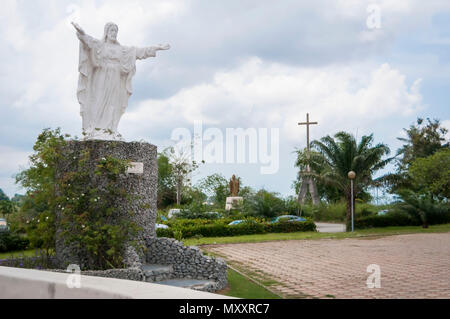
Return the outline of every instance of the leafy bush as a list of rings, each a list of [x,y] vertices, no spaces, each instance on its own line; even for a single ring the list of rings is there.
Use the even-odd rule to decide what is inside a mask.
[[[189,238],[198,236],[207,237],[221,237],[245,235],[271,233],[281,233],[305,231],[315,231],[315,225],[311,219],[304,222],[293,222],[283,221],[275,223],[268,223],[265,219],[248,218],[245,222],[231,226],[227,224],[232,220],[230,219],[223,219],[214,221],[202,219],[178,220],[167,224],[171,227],[168,229],[157,229],[157,233],[158,237],[174,237],[180,233],[181,233],[183,238]]]
[[[230,194],[229,188],[228,181],[225,177],[220,174],[214,174],[209,176],[208,176],[200,181],[198,187],[204,191],[211,199],[215,204],[224,207],[225,205],[226,199]]]
[[[419,192],[427,192],[440,199],[450,199],[450,148],[446,147],[427,157],[418,158],[412,162],[410,168],[409,166],[408,174],[411,179],[412,184],[415,190]]]
[[[159,237],[163,237],[174,238],[174,231],[171,229],[170,228],[168,229],[158,228],[160,229],[156,229],[157,236]]]
[[[375,215],[357,218],[355,220],[355,228],[359,229],[377,227],[402,226],[416,226],[420,225],[420,220],[416,218],[411,217],[411,216],[404,212],[398,211],[394,211],[381,216]]]
[[[413,218],[422,222],[423,227],[427,227],[429,225],[446,223],[450,223],[450,204],[446,201],[440,201],[434,198],[434,196],[430,194],[419,194],[408,190],[399,191],[402,201],[404,202],[397,203],[398,208],[409,215]]]
[[[302,208],[302,216],[311,217],[316,221],[320,221],[324,222],[329,221],[341,222],[345,221],[346,211],[346,202],[338,202],[330,204],[322,203],[318,205],[304,205]]]
[[[419,194],[409,191],[400,191],[403,201],[396,203],[388,213],[380,216],[372,215],[356,218],[355,223],[355,228],[383,227],[394,226],[422,226],[427,227],[428,225],[450,223],[450,207],[449,203],[439,201],[430,196]]]
[[[176,217],[179,219],[216,219],[220,218],[220,214],[219,213],[215,214],[210,212],[195,210],[182,209],[177,215]]]
[[[302,217],[310,217],[316,221],[329,222],[344,222],[346,217],[346,202],[338,202],[336,203],[321,203],[318,205],[304,205],[302,208]],[[371,204],[365,203],[357,203],[355,206],[355,218],[365,217],[367,216],[376,215],[377,211],[382,208]]]
[[[306,222],[294,222],[284,221],[282,220],[276,223],[267,224],[266,227],[266,232],[269,233],[288,233],[292,232],[311,231],[316,231],[316,226],[312,220],[308,219],[307,220]]]
[[[218,223],[214,223],[216,224],[210,224],[194,226],[189,226],[182,229],[183,236],[184,238],[188,238],[192,237],[196,235],[201,235],[205,237],[215,237],[230,236],[229,231],[226,224]]]
[[[249,221],[235,225],[231,226],[226,225],[230,235],[227,236],[236,236],[245,235],[260,234],[267,233],[267,229],[266,226],[268,226],[264,223],[251,220],[247,220]]]
[[[301,207],[299,203],[297,198],[293,196],[288,196],[284,201],[284,210],[286,215],[298,215],[298,214],[300,211]]]
[[[29,243],[29,241],[27,238],[20,235],[14,232],[6,231],[0,231],[0,252],[8,252],[24,250],[28,247]]]
[[[214,224],[226,224],[230,223],[233,219],[222,219],[218,220],[202,219],[173,219],[175,220],[170,220],[164,224],[168,225],[171,228],[184,228],[188,227],[205,225]]]
[[[284,200],[277,195],[279,194],[270,192],[263,190],[259,190],[256,194],[252,194],[245,199],[243,208],[247,215],[258,217],[263,217],[270,218],[275,217],[286,210],[286,204]]]

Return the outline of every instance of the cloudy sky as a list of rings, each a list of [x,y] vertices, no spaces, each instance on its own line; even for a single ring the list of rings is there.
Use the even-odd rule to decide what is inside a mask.
[[[61,127],[65,133],[81,136],[81,120],[76,94],[78,74],[78,41],[69,21],[77,21],[92,37],[101,38],[105,22],[113,21],[119,25],[119,42],[124,45],[147,46],[170,42],[171,50],[158,52],[157,57],[138,62],[138,70],[133,82],[135,91],[118,129],[128,141],[144,140],[156,145],[160,150],[172,144],[170,138],[174,128],[186,128],[193,131],[194,121],[202,121],[204,128],[217,128],[225,133],[226,128],[279,128],[280,167],[276,174],[262,175],[259,164],[205,164],[195,176],[195,180],[216,172],[228,177],[235,172],[247,186],[261,187],[287,195],[295,194],[291,186],[296,174],[294,149],[305,147],[306,129],[296,124],[305,120],[307,111],[320,124],[311,129],[312,140],[344,130],[360,136],[374,132],[376,142],[385,142],[394,153],[401,144],[395,139],[418,117],[438,118],[450,128],[450,2],[446,0],[392,0],[282,1],[132,0],[79,1],[51,0],[2,0],[0,15],[0,187],[9,195],[25,192],[14,184],[14,175],[27,165],[37,135],[45,128]],[[371,21],[379,8],[381,28],[369,28]]]

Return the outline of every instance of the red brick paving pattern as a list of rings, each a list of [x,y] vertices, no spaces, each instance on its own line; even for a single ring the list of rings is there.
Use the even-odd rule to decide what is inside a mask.
[[[261,272],[283,285],[272,285],[271,289],[289,298],[312,297],[324,298],[329,295],[339,298],[450,298],[450,232],[439,234],[418,234],[351,239],[296,240],[259,243],[251,243],[216,245],[205,246],[203,249],[220,254],[233,264],[238,264],[247,270]],[[369,274],[366,267],[371,264],[380,265],[381,275],[381,288],[368,288],[366,282]]]

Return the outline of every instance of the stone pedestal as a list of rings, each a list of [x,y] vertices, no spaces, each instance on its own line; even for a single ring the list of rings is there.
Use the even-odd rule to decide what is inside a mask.
[[[225,208],[226,210],[230,210],[236,208],[238,205],[243,203],[243,197],[239,197],[238,196],[234,197],[227,197],[226,200],[226,204]]]
[[[116,215],[110,218],[124,218],[140,226],[140,231],[136,238],[129,238],[145,244],[145,238],[156,237],[155,228],[157,201],[157,181],[158,177],[157,154],[157,147],[148,143],[90,140],[88,141],[69,141],[63,150],[63,154],[69,154],[73,159],[80,158],[86,151],[90,152],[86,164],[82,169],[88,171],[90,176],[90,184],[86,185],[86,189],[93,188],[104,189],[108,181],[98,176],[94,176],[94,172],[100,160],[109,156],[123,160],[128,160],[134,163],[133,169],[129,169],[127,174],[120,175],[116,181],[118,187],[124,188],[133,199],[129,201],[111,199],[107,206],[116,208]],[[71,264],[77,264],[83,269],[90,263],[82,257],[84,247],[68,246],[60,228],[59,219],[62,214],[57,212],[56,247],[56,257],[61,268]],[[125,265],[129,267],[136,267],[145,262],[145,256],[139,253],[130,245],[126,245],[124,256]],[[74,161],[62,160],[57,164],[57,178],[63,177],[66,173],[80,170],[81,168],[74,166]]]

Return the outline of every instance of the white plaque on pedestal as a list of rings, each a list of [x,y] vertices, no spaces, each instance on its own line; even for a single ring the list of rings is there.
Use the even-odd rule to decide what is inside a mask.
[[[130,166],[127,171],[128,174],[143,174],[144,170],[144,163],[137,162],[133,162],[129,164],[131,165]]]
[[[232,210],[230,209],[236,208],[236,206],[243,203],[243,197],[227,197],[226,201],[226,205],[225,209],[228,210]]]

